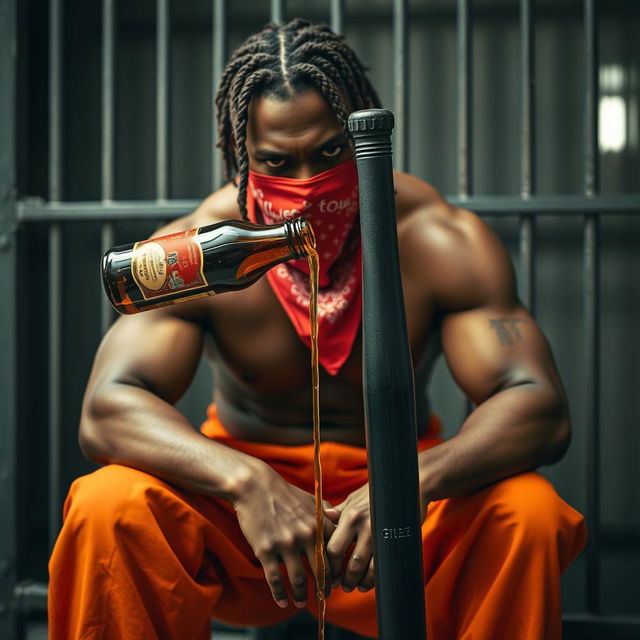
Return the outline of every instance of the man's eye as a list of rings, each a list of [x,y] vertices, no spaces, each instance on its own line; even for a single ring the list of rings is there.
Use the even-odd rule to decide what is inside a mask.
[[[282,168],[285,164],[285,160],[283,159],[265,159],[264,162],[268,167],[276,169],[278,168]]]
[[[321,152],[324,157],[328,157],[330,158],[339,156],[343,149],[343,145],[335,145],[337,146],[326,149]]]

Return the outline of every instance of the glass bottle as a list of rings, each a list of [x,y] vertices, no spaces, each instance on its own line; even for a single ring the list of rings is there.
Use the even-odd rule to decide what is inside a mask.
[[[101,270],[104,289],[113,307],[121,314],[132,314],[223,292],[242,289],[253,283],[272,267],[288,260],[306,257],[316,244],[311,225],[302,217],[274,225],[265,225],[239,220],[225,221],[202,227],[112,248],[102,257]]]

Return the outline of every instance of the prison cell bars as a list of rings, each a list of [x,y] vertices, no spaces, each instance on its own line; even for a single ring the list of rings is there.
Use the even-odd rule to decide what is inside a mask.
[[[16,306],[18,301],[17,280],[17,259],[15,225],[15,195],[16,175],[15,171],[16,131],[14,124],[16,119],[16,68],[15,61],[16,33],[16,0],[0,0],[0,84],[2,96],[0,103],[0,274],[0,354],[0,388],[2,392],[2,417],[6,422],[0,430],[0,509],[9,526],[0,526],[0,637],[14,637],[17,629],[17,621],[13,608],[16,579],[17,545],[18,538],[16,526],[17,502],[17,463],[16,459],[17,443],[17,368],[18,364]]]
[[[587,616],[570,616],[570,629],[586,638],[615,633],[617,637],[630,637],[640,629],[640,620],[599,616],[599,391],[599,219],[605,213],[638,214],[638,195],[598,195],[597,106],[597,20],[595,0],[584,0],[585,48],[584,196],[535,196],[534,101],[534,25],[532,0],[520,0],[521,48],[521,197],[472,196],[472,0],[458,0],[457,97],[458,142],[457,147],[457,195],[449,200],[483,215],[518,216],[523,301],[532,311],[535,305],[535,220],[538,215],[558,214],[583,216],[585,368],[587,431],[587,515],[590,525],[586,588]],[[50,484],[49,535],[51,543],[60,525],[61,387],[61,318],[62,308],[61,225],[66,222],[96,220],[103,222],[102,241],[104,250],[113,244],[113,223],[119,219],[142,219],[173,218],[191,211],[197,202],[170,200],[169,170],[170,0],[157,0],[156,129],[156,201],[131,203],[114,201],[114,86],[116,38],[115,0],[103,0],[102,85],[102,173],[100,202],[63,202],[63,157],[62,0],[50,0],[49,179],[49,202],[28,201],[0,203],[0,260],[15,259],[15,236],[5,233],[13,215],[18,223],[49,222],[49,384]],[[396,133],[397,167],[408,169],[408,8],[406,0],[393,1],[394,105],[400,126]],[[43,600],[44,590],[15,584],[14,538],[4,534],[0,570],[2,589],[13,585],[17,605],[6,616],[0,603],[0,631],[14,629],[11,616],[29,597]],[[15,0],[0,0],[5,22],[0,22],[8,37],[1,40],[3,92],[10,97],[16,89],[10,42],[15,33]],[[226,54],[227,0],[213,0],[212,87],[220,80]],[[6,166],[13,167],[12,134],[5,130],[15,122],[15,114],[3,100],[0,123]],[[345,22],[344,0],[330,0],[330,22],[335,31],[343,32]],[[15,346],[10,343],[2,373],[3,388],[16,389],[6,371],[15,371]],[[286,19],[285,0],[271,0],[271,20],[281,23]],[[212,144],[212,186],[221,186],[221,159]],[[14,451],[16,430],[15,401],[8,404],[10,451]],[[6,457],[2,461],[10,476],[4,486],[15,489],[15,469]],[[102,312],[102,326],[106,330],[114,315],[106,302]],[[15,333],[11,318],[2,316],[3,325]],[[16,504],[9,502],[8,512],[15,514]],[[6,264],[9,273],[16,267],[10,262]],[[214,126],[213,141],[218,141]]]
[[[101,174],[101,193],[102,203],[107,206],[114,200],[115,191],[114,162],[115,134],[115,106],[116,4],[116,0],[103,0],[102,35],[102,75],[101,79],[102,104],[101,143],[102,151]],[[107,220],[102,223],[101,236],[101,246],[103,254],[114,245],[114,225],[112,221]],[[101,321],[102,333],[106,332],[113,319],[113,311],[107,297],[103,296],[101,300]]]
[[[520,0],[521,69],[521,197],[528,200],[534,192],[535,184],[535,152],[533,131],[535,126],[534,119],[534,78],[535,70],[533,25],[531,0]],[[519,243],[521,274],[521,296],[524,304],[531,314],[535,316],[535,220],[533,215],[519,215]]]
[[[48,352],[49,356],[48,389],[49,448],[48,455],[49,526],[48,531],[49,549],[52,550],[61,522],[61,494],[62,418],[61,411],[62,351],[61,339],[62,327],[62,222],[54,221],[49,227],[49,243],[48,272],[50,297],[48,311]],[[63,167],[62,146],[63,131],[62,74],[62,45],[63,41],[61,0],[50,0],[49,61],[50,82],[49,87],[49,198],[51,202],[61,202],[63,198],[62,185],[62,171]]]
[[[227,54],[227,38],[226,34],[227,14],[227,0],[213,0],[212,51],[212,86],[211,121],[213,129],[212,162],[212,168],[213,176],[212,185],[215,190],[223,185],[222,164],[222,154],[217,150],[218,136],[216,122],[215,93],[221,79]]]
[[[600,329],[599,316],[600,310],[599,217],[596,213],[584,215],[584,282],[583,291],[584,299],[585,397],[587,445],[587,481],[588,485],[586,509],[586,515],[590,533],[586,554],[587,569],[586,592],[587,611],[596,615],[600,609],[600,573],[599,560],[600,538],[600,475],[599,452],[600,424],[600,386],[599,382],[600,364]],[[595,0],[584,0],[584,57],[585,61],[584,76],[585,80],[584,157],[584,193],[587,198],[595,197],[599,190],[598,135],[598,41]]]
[[[408,111],[409,103],[409,88],[408,77],[410,41],[408,35],[408,0],[396,0],[393,4],[393,47],[394,89],[393,98],[395,121],[394,142],[394,167],[401,171],[409,171],[408,144],[409,115]]]

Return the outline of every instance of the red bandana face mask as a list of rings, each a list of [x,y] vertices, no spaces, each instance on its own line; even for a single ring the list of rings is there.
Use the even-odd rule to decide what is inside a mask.
[[[355,224],[359,209],[357,169],[352,159],[308,179],[297,179],[271,176],[250,171],[247,192],[247,207],[249,220],[273,225],[302,215],[309,220],[314,230],[319,261],[318,317],[319,321],[319,361],[330,374],[335,375],[348,357],[359,329],[361,318],[361,253],[359,225]],[[267,272],[268,281],[304,343],[310,346],[309,303],[309,270],[306,258],[281,264]]]

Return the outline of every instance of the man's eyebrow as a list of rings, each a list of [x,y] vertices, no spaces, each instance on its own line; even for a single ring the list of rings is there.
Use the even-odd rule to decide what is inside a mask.
[[[322,143],[313,152],[321,152],[339,145],[347,144],[347,140],[344,132],[338,132]],[[267,149],[257,148],[254,151],[254,155],[269,159],[288,159],[292,156],[289,154]]]
[[[254,150],[254,154],[269,159],[287,159],[291,156],[288,154],[270,150],[258,148]]]
[[[346,137],[344,132],[338,132],[330,138],[317,147],[315,151],[317,152],[321,152],[336,146],[342,145],[347,143]]]

